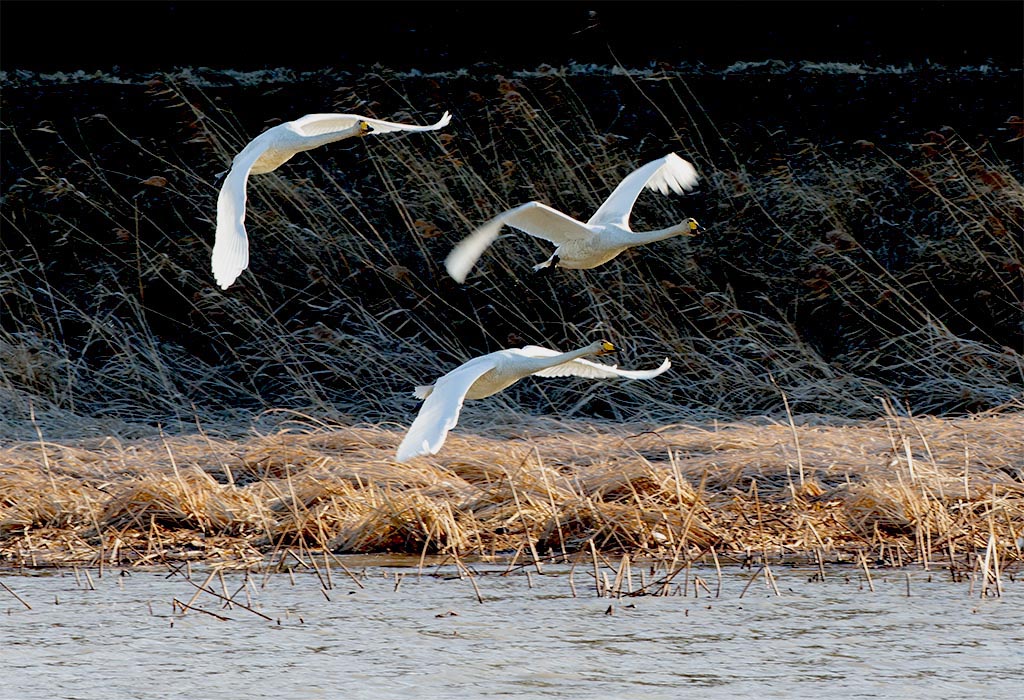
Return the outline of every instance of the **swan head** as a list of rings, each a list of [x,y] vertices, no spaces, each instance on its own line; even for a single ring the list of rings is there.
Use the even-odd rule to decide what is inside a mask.
[[[618,351],[612,343],[604,340],[594,342],[593,346],[595,350],[594,355],[601,356],[611,354]]]
[[[688,235],[695,235],[702,232],[704,230],[697,221],[693,218],[687,218],[684,222],[688,230]]]
[[[374,131],[374,128],[367,122],[362,120],[358,122],[358,136],[364,136]]]

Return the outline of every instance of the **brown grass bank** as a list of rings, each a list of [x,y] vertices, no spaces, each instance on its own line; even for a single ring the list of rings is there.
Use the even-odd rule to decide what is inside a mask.
[[[956,419],[900,416],[889,410],[876,420],[837,422],[804,415],[789,423],[772,421],[644,426],[518,418],[513,426],[490,420],[455,431],[441,455],[401,466],[390,461],[402,431],[383,426],[352,427],[298,424],[234,441],[202,434],[122,440],[106,438],[59,444],[44,440],[7,445],[0,453],[0,564],[10,567],[77,565],[134,566],[186,559],[250,563],[287,550],[326,549],[336,552],[445,553],[460,556],[518,553],[524,560],[591,549],[682,561],[703,556],[810,557],[819,561],[863,561],[884,566],[916,564],[965,572],[979,566],[1020,567],[1024,534],[1024,413],[988,414]]]

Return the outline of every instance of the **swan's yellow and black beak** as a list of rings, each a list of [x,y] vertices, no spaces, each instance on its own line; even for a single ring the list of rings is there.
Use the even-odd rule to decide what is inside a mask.
[[[607,341],[602,341],[602,345],[600,349],[596,355],[601,356],[617,352],[617,350],[613,344]]]
[[[374,129],[368,122],[364,121],[359,121],[359,135],[364,136],[374,131]]]
[[[689,231],[689,235],[696,235],[703,232],[703,229],[697,221],[690,217],[687,221]]]

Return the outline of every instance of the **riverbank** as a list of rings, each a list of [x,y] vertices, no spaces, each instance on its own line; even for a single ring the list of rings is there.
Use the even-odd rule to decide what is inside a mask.
[[[345,426],[295,422],[269,434],[227,439],[210,432],[120,440],[106,437],[61,444],[45,440],[7,445],[0,450],[0,562],[4,567],[135,566],[193,559],[239,566],[315,549],[339,553],[449,554],[456,557],[516,554],[523,561],[592,550],[665,560],[715,557],[782,559],[799,555],[811,561],[864,562],[873,566],[936,565],[958,572],[976,570],[982,560],[1003,567],[1020,567],[1024,542],[1024,418],[1018,411],[959,418],[910,418],[890,413],[872,421],[827,420],[816,416],[796,417],[792,423],[767,420],[701,424],[646,425],[526,418],[469,421],[459,426],[439,455],[400,465],[391,461],[402,431],[393,426]]]

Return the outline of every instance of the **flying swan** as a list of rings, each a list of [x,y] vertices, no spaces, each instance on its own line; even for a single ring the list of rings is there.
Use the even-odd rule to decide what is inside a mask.
[[[541,202],[533,201],[503,212],[478,228],[456,245],[445,261],[446,268],[452,278],[461,284],[478,259],[497,237],[502,227],[508,225],[557,245],[553,255],[546,261],[534,266],[534,271],[549,267],[588,269],[604,264],[626,249],[681,235],[694,235],[701,230],[699,224],[692,217],[670,228],[646,232],[633,232],[629,225],[629,218],[636,199],[645,187],[666,194],[673,191],[679,194],[694,187],[698,180],[698,174],[692,164],[672,153],[640,167],[623,179],[609,197],[585,224]]]
[[[424,401],[417,416],[397,450],[396,461],[404,462],[421,455],[436,454],[442,447],[450,430],[456,425],[464,400],[485,398],[502,390],[529,375],[546,377],[575,376],[596,379],[616,377],[635,379],[648,379],[658,376],[670,368],[671,362],[666,358],[658,368],[651,370],[623,370],[614,365],[604,365],[579,358],[589,355],[600,356],[615,352],[615,347],[608,341],[597,341],[581,349],[564,353],[538,346],[528,346],[518,349],[505,349],[474,358],[437,379],[433,385],[416,387],[414,395]]]
[[[350,137],[401,131],[430,131],[439,129],[450,123],[451,115],[446,111],[440,120],[432,125],[423,126],[394,123],[351,114],[312,114],[272,127],[249,142],[234,158],[218,196],[216,237],[212,257],[212,269],[215,279],[222,289],[227,289],[247,267],[249,262],[247,234],[244,225],[247,181],[250,174],[261,174],[273,171],[298,153]]]

